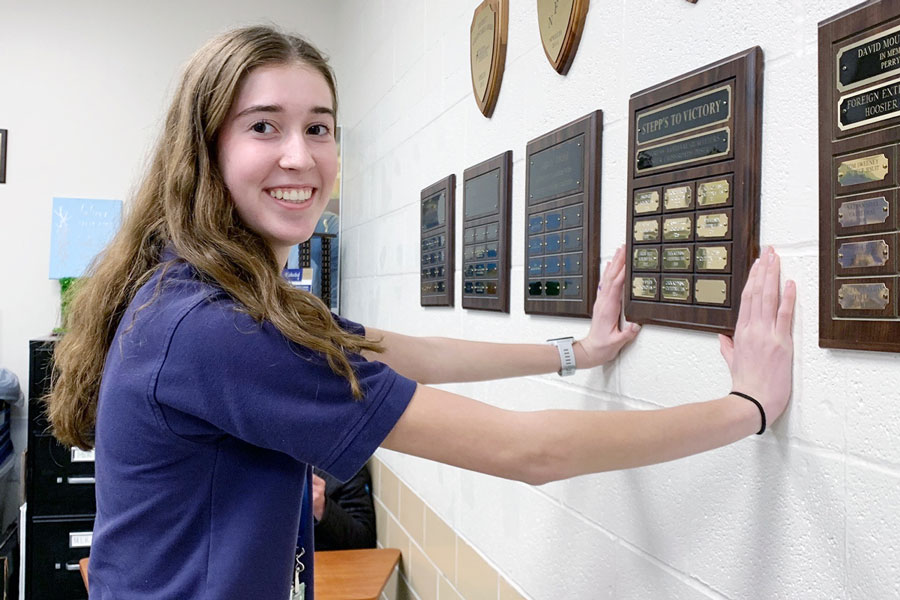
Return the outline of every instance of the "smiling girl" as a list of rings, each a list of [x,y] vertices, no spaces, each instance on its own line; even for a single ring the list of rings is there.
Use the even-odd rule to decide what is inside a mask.
[[[262,26],[231,31],[208,42],[189,62],[171,106],[150,167],[116,237],[98,259],[73,299],[67,333],[56,347],[54,384],[47,406],[54,433],[64,444],[96,448],[96,517],[90,564],[90,598],[219,598],[285,600],[289,590],[297,531],[312,531],[298,505],[314,465],[344,480],[355,474],[378,446],[533,484],[577,475],[662,462],[718,447],[761,430],[782,413],[790,396],[794,286],[790,281],[779,303],[779,258],[769,249],[753,268],[744,291],[735,339],[721,338],[737,395],[655,411],[570,411],[510,412],[425,385],[556,372],[561,366],[557,348],[544,344],[498,344],[406,336],[370,328],[336,317],[312,294],[292,288],[280,275],[291,247],[310,238],[330,194],[337,168],[334,132],[337,103],[333,73],[318,51],[304,40]],[[612,360],[638,333],[636,325],[619,326],[626,260],[621,247],[604,270],[588,335],[573,346],[577,368],[591,368]],[[312,598],[312,561],[302,574],[308,598]]]

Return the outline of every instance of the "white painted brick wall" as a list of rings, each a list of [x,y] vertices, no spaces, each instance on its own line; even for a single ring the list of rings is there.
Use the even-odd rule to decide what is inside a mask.
[[[688,460],[630,471],[596,475],[534,488],[386,452],[380,457],[516,585],[533,598],[698,599],[702,598],[883,599],[900,597],[900,389],[900,355],[818,349],[817,22],[855,4],[854,0],[767,0],[759,2],[657,0],[592,2],[578,54],[567,77],[553,73],[541,50],[534,1],[511,1],[506,71],[493,119],[482,118],[472,97],[469,75],[469,27],[476,0],[353,0],[339,5],[338,48],[333,55],[340,83],[344,132],[344,312],[354,320],[410,334],[460,336],[505,341],[532,341],[587,331],[584,321],[524,315],[522,306],[524,150],[528,140],[597,108],[604,111],[601,250],[605,261],[624,240],[628,97],[637,91],[758,44],[765,54],[761,243],[774,245],[783,256],[785,275],[798,281],[794,399],[784,418],[766,435]],[[463,169],[508,149],[514,152],[511,315],[476,312],[456,309],[422,309],[418,302],[418,202],[421,189],[452,172],[457,175],[457,223],[461,218]],[[554,375],[446,388],[507,408],[649,409],[719,396],[730,386],[714,335],[649,326],[613,365],[561,381]]]

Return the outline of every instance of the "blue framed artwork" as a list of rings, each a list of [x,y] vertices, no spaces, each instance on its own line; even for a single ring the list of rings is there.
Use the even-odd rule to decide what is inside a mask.
[[[78,198],[53,198],[49,279],[82,276],[95,256],[104,249],[118,229],[121,219],[122,201],[118,200],[84,199]]]

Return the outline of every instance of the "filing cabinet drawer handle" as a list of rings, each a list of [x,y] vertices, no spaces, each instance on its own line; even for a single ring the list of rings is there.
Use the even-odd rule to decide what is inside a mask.
[[[95,477],[67,477],[67,483],[72,485],[83,484],[95,484]]]

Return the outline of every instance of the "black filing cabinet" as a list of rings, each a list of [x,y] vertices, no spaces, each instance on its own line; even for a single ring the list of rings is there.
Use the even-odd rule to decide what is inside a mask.
[[[87,600],[87,594],[80,574],[78,561],[89,555],[95,510],[94,471],[93,451],[87,452],[62,446],[51,435],[40,398],[49,390],[49,378],[55,337],[30,341],[30,362],[28,447],[26,461],[26,493],[27,511],[25,527],[25,600]]]

